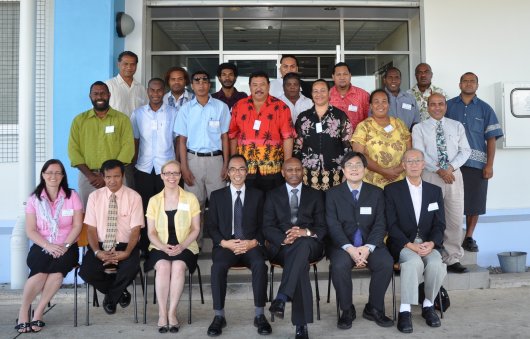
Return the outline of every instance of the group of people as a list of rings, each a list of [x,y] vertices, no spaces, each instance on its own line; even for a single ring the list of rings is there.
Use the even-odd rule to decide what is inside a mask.
[[[280,67],[281,78],[271,81],[265,72],[257,71],[249,76],[250,96],[234,88],[238,73],[235,64],[220,64],[216,73],[222,88],[210,95],[211,76],[202,69],[190,75],[183,67],[171,67],[163,78],[151,78],[146,89],[134,79],[138,57],[128,50],[118,57],[119,74],[106,82],[93,82],[89,96],[93,107],[74,118],[67,147],[71,165],[79,169],[79,195],[68,187],[64,165],[54,158],[44,164],[39,185],[28,201],[26,230],[33,244],[27,259],[31,275],[26,285],[16,327],[19,332],[39,332],[45,324],[42,319],[44,309],[78,259],[77,238],[84,223],[89,245],[78,274],[104,294],[103,308],[109,315],[132,301],[127,287],[140,269],[141,257],[145,258],[144,271],[156,270],[155,285],[159,308],[158,332],[178,332],[177,306],[183,290],[185,270],[195,271],[204,230],[213,241],[211,278],[214,318],[206,334],[218,337],[227,325],[224,313],[228,270],[235,265],[251,269],[255,311],[254,323],[259,334],[269,334],[273,331],[266,317],[267,260],[284,268],[278,292],[268,311],[283,319],[286,302],[292,301],[292,322],[296,329],[296,338],[309,338],[307,325],[313,321],[312,292],[309,277],[309,264],[327,256],[331,264],[331,274],[341,312],[336,327],[349,329],[357,315],[352,301],[351,268],[367,267],[372,273],[369,299],[362,316],[385,328],[395,323],[385,315],[384,296],[391,278],[394,262],[401,265],[401,302],[397,327],[401,332],[412,333],[411,305],[418,304],[418,282],[425,280],[422,315],[430,327],[441,326],[432,304],[448,269],[459,274],[468,271],[459,262],[464,250],[479,251],[472,234],[480,214],[484,214],[488,179],[493,175],[495,140],[503,135],[492,108],[476,96],[478,76],[466,72],[460,79],[461,95],[448,101],[443,91],[431,84],[432,70],[425,62],[416,67],[417,84],[408,92],[401,90],[401,71],[391,66],[383,76],[384,88],[369,93],[352,85],[350,67],[341,61],[333,67],[333,87],[321,78],[308,85],[300,76],[296,56],[283,55]],[[27,310],[39,292],[42,296],[31,321]],[[461,219],[465,212],[468,232],[462,240]]]

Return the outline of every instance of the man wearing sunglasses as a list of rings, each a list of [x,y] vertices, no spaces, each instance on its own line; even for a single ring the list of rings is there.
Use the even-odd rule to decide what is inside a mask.
[[[196,97],[183,105],[179,111],[175,124],[175,134],[179,137],[178,141],[179,153],[184,188],[196,195],[201,206],[201,211],[204,211],[205,202],[212,192],[225,186],[225,180],[227,176],[227,171],[229,152],[228,130],[230,121],[230,113],[227,105],[219,100],[211,97],[210,92],[210,75],[205,71],[200,70],[192,73],[192,88]],[[198,240],[202,239],[202,228]]]

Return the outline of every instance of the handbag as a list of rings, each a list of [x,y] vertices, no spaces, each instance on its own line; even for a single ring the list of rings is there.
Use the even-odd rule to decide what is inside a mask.
[[[433,302],[434,304],[435,309],[440,310],[441,310],[441,306],[442,306],[443,306],[443,312],[445,312],[450,306],[450,299],[447,290],[442,286],[441,286],[438,294]],[[420,306],[422,304],[425,298],[424,287],[424,283],[421,283],[418,288],[419,302]],[[441,300],[441,304],[440,306],[440,298]]]

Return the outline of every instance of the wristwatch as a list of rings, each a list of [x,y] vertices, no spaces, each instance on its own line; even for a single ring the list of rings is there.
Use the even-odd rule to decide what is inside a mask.
[[[310,237],[312,236],[312,232],[307,228],[306,229],[306,234],[309,238]]]

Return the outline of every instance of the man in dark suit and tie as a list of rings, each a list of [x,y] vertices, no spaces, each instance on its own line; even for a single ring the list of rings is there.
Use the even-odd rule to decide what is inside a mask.
[[[401,303],[397,327],[399,331],[406,333],[413,332],[411,316],[411,304],[418,304],[418,284],[424,279],[425,298],[422,309],[422,315],[426,320],[428,326],[437,327],[441,325],[439,317],[434,311],[433,302],[447,273],[446,266],[442,261],[441,252],[445,227],[445,222],[443,196],[440,187],[421,180],[421,175],[425,166],[423,152],[412,148],[403,154],[402,165],[406,174],[406,178],[385,187],[386,214],[389,234],[388,246],[395,261],[399,261],[401,268]]]
[[[341,165],[346,181],[328,190],[326,196],[326,219],[330,236],[333,243],[327,249],[331,264],[332,279],[337,295],[339,306],[342,312],[337,324],[338,329],[350,329],[356,316],[356,312],[352,302],[352,288],[351,271],[352,267],[368,267],[371,272],[371,278],[369,290],[369,299],[363,311],[363,317],[383,327],[393,326],[393,321],[384,315],[384,297],[392,276],[393,264],[392,258],[383,242],[386,230],[385,223],[383,191],[377,187],[362,181],[367,167],[366,157],[360,152],[349,152],[343,157]]]
[[[208,336],[219,336],[226,325],[224,310],[227,285],[227,274],[230,267],[242,265],[248,267],[252,272],[252,283],[256,316],[253,320],[259,334],[266,335],[271,333],[272,329],[264,314],[264,307],[266,302],[267,274],[266,256],[263,246],[262,224],[263,202],[263,193],[259,190],[245,186],[247,167],[246,159],[240,155],[233,155],[228,161],[228,173],[231,182],[230,186],[211,192],[206,227],[212,239],[214,247],[212,253],[211,282],[213,305],[215,316],[207,331]]]
[[[309,263],[320,259],[323,254],[323,239],[326,233],[324,203],[321,191],[316,190],[302,184],[303,170],[301,161],[296,158],[290,158],[283,163],[281,172],[287,183],[269,192],[265,204],[263,223],[263,232],[269,243],[268,251],[270,260],[283,266],[281,283],[276,297],[268,310],[276,316],[283,319],[286,300],[292,300],[292,322],[296,327],[295,339],[304,339],[308,338],[307,324],[313,322],[313,303],[312,292],[309,275]]]

